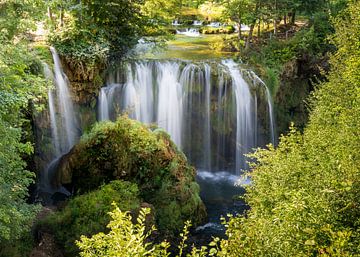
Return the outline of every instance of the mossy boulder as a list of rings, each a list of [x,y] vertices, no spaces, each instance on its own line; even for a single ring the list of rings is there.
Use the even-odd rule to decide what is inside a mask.
[[[38,234],[48,233],[54,236],[57,243],[63,249],[65,256],[77,256],[78,250],[74,242],[80,239],[81,235],[91,236],[97,233],[107,231],[106,226],[110,220],[109,212],[113,209],[112,203],[115,203],[122,211],[131,211],[135,216],[142,206],[140,197],[138,188],[136,184],[126,181],[120,181],[118,180],[102,186],[98,189],[83,195],[76,196],[68,201],[67,204],[58,211],[54,212],[41,221],[35,226]]]
[[[141,199],[155,207],[157,226],[160,230],[172,232],[181,229],[184,221],[191,220],[194,225],[203,222],[206,217],[206,211],[203,203],[199,196],[199,186],[195,180],[196,170],[188,164],[185,156],[170,139],[169,135],[160,129],[152,130],[138,122],[125,117],[121,117],[115,122],[105,122],[97,124],[88,134],[84,135],[79,143],[66,155],[60,160],[58,169],[52,183],[65,185],[78,194],[82,194],[94,190],[100,186],[114,180],[123,180],[130,181],[138,185]]]

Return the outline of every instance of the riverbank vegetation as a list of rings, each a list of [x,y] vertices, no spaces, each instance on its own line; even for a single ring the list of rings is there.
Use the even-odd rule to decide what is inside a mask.
[[[81,164],[71,168],[89,172],[109,169],[108,178],[97,183],[95,188],[66,202],[59,210],[37,223],[37,229],[50,231],[66,254],[86,256],[117,256],[121,253],[142,256],[169,256],[169,251],[181,253],[186,248],[190,256],[360,256],[359,212],[360,108],[360,49],[360,5],[358,1],[334,0],[323,1],[271,0],[167,1],[163,0],[127,1],[123,0],[47,1],[30,0],[24,1],[7,0],[0,2],[0,182],[0,256],[28,256],[35,241],[30,230],[41,207],[28,195],[37,174],[32,161],[34,149],[33,112],[42,109],[49,84],[44,77],[42,61],[46,58],[47,47],[34,46],[34,38],[41,27],[47,39],[42,44],[53,44],[71,69],[96,69],[97,85],[102,71],[113,60],[124,58],[142,37],[170,36],[176,27],[170,24],[174,20],[190,26],[194,20],[202,21],[201,31],[216,32],[222,29],[206,26],[213,22],[226,23],[226,36],[212,44],[213,51],[226,51],[232,53],[254,68],[270,87],[278,110],[278,119],[283,124],[279,131],[286,131],[289,123],[295,120],[300,129],[292,126],[288,135],[281,136],[279,145],[257,150],[252,156],[256,161],[247,173],[252,182],[246,189],[245,200],[251,209],[243,215],[231,217],[226,223],[226,239],[216,239],[209,245],[200,249],[187,247],[189,222],[182,234],[178,250],[174,250],[165,242],[158,244],[152,241],[154,223],[161,229],[181,230],[183,221],[193,218],[195,223],[203,219],[205,215],[192,168],[188,166],[182,153],[172,152],[176,147],[163,133],[158,137],[136,124],[124,119],[118,125],[132,127],[129,138],[115,133],[117,140],[137,140],[140,145],[133,144],[137,163],[123,167],[124,159],[110,166],[119,167],[118,173],[138,166],[140,171],[149,170],[148,160],[155,158],[156,173],[150,180],[144,172],[130,182],[118,181],[110,182],[114,170],[108,167],[109,163],[101,159],[106,155],[114,161],[117,149],[111,148],[103,152],[112,142],[105,142],[102,149],[96,148],[117,123],[98,125],[81,144],[94,144],[72,158]],[[149,211],[145,208],[135,220],[143,199],[154,200],[150,225],[145,218]],[[294,115],[300,107],[311,114],[298,118]],[[106,213],[112,210],[111,202],[118,204],[111,214],[112,222]],[[246,31],[231,32],[242,25],[247,25]],[[198,207],[201,215],[195,218],[193,205]],[[137,242],[130,249],[127,244],[131,238]],[[161,158],[160,153],[172,155],[173,159]],[[98,169],[89,166],[88,160],[98,164]],[[187,176],[181,176],[180,171],[183,166]],[[174,176],[170,178],[166,175],[170,171]],[[154,147],[160,142],[162,149]],[[128,154],[124,147],[122,155]],[[110,221],[108,229],[104,226]]]

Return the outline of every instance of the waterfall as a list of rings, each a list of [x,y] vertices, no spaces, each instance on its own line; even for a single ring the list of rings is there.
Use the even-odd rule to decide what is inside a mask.
[[[54,95],[52,88],[48,88],[48,98],[49,112],[50,120],[51,132],[51,136],[53,140],[54,147],[54,151],[53,155],[55,156],[59,156],[61,152],[60,142],[59,135],[59,129],[57,124],[56,115],[56,111]],[[43,63],[45,78],[53,83],[54,83],[54,75],[47,64]]]
[[[48,102],[51,133],[51,137],[53,145],[53,150],[50,156],[51,160],[48,164],[46,169],[41,174],[39,188],[39,197],[43,203],[48,204],[52,203],[50,196],[56,192],[66,195],[70,194],[66,189],[60,186],[56,187],[51,184],[52,179],[57,166],[62,155],[66,154],[74,145],[79,140],[77,121],[75,114],[75,111],[68,86],[68,80],[62,69],[60,59],[55,49],[51,47],[50,49],[53,57],[54,65],[54,72],[51,71],[48,65],[44,64],[44,74],[47,79],[53,83],[55,87],[54,89],[50,88],[48,90]],[[101,109],[107,110],[105,106]]]
[[[76,143],[78,137],[75,113],[74,108],[68,87],[68,82],[67,78],[62,69],[60,59],[55,49],[52,46],[50,49],[53,57],[54,65],[54,78],[56,89],[58,111],[61,121],[61,131],[59,128],[58,131],[62,133],[59,134],[60,141],[60,145],[61,153],[65,153],[70,150],[72,146]]]
[[[181,132],[182,126],[182,109],[183,111],[182,100],[183,90],[182,86],[179,82],[179,76],[180,68],[178,63],[174,62],[167,62],[163,63],[158,63],[157,68],[158,78],[157,76],[158,94],[157,124],[161,127],[165,129],[171,136],[173,141],[181,148],[182,138]]]
[[[109,74],[108,85],[100,90],[98,108],[98,114],[99,120],[110,119],[114,120],[121,112],[125,112],[132,118],[148,124],[155,123],[160,127],[166,130],[179,148],[183,150],[191,163],[195,165],[198,169],[210,171],[232,171],[238,174],[240,170],[247,168],[245,155],[254,148],[274,141],[274,120],[270,92],[262,81],[252,73],[241,69],[234,61],[228,60],[221,62],[191,63],[184,61],[167,61],[145,60],[127,64],[124,69],[117,70]],[[271,124],[267,127],[266,119]],[[125,76],[120,76],[121,72]],[[120,78],[125,78],[124,82]]]
[[[204,159],[205,161],[204,166],[206,170],[211,171],[211,152],[212,154],[211,147],[211,111],[210,113],[211,105],[211,67],[207,64],[204,65],[205,87],[205,101],[204,99],[205,106],[205,110],[204,131],[204,143],[203,141],[204,148],[203,153],[204,151]]]
[[[236,171],[240,171],[241,168],[247,167],[246,162],[244,155],[250,151],[251,147],[255,147],[253,138],[255,135],[253,134],[252,117],[252,104],[253,100],[252,96],[250,92],[249,86],[242,76],[235,62],[231,60],[223,61],[223,63],[229,70],[230,74],[232,78],[232,89],[234,93],[236,101]]]
[[[106,93],[106,92],[108,88],[102,88],[99,95],[99,120],[103,121],[104,120],[108,120],[110,119],[109,112],[109,106],[108,99]]]
[[[269,127],[271,138],[271,143],[274,145],[276,145],[276,139],[275,137],[276,133],[275,128],[276,128],[274,115],[273,108],[273,103],[271,94],[269,89],[266,85],[253,71],[249,71],[250,76],[253,78],[253,82],[254,84],[259,83],[265,90],[267,104],[268,108],[269,120]]]

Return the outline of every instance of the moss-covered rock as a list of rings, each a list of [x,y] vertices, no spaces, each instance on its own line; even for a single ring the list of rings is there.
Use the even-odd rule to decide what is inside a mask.
[[[151,132],[147,127],[136,121],[131,120],[125,117],[120,117],[115,123],[107,122],[97,124],[91,131],[82,138],[81,142],[72,149],[69,154],[65,155],[60,161],[57,173],[52,183],[66,185],[76,192],[82,194],[98,188],[102,184],[119,179],[130,181],[138,185],[141,198],[155,207],[157,225],[160,230],[175,231],[182,228],[184,221],[190,220],[195,224],[202,222],[206,216],[205,208],[199,196],[199,187],[195,180],[196,170],[188,164],[185,156],[170,139],[169,135],[159,129]]]
[[[111,181],[108,185],[104,185],[99,189],[83,195],[77,196],[72,199],[60,210],[51,214],[37,224],[36,228],[39,233],[49,233],[54,235],[57,243],[61,246],[67,256],[74,256],[78,251],[75,241],[80,239],[81,234],[89,236],[97,233],[106,231],[106,226],[110,220],[108,213],[112,210],[112,203],[116,203],[119,208],[124,211],[131,211],[135,213],[139,210],[141,202],[137,185],[133,183],[125,181]]]
[[[100,89],[103,84],[102,74],[106,66],[104,62],[99,60],[100,61],[77,60],[77,59],[67,55],[62,55],[60,54],[61,62],[65,73],[68,77],[73,95],[73,101],[78,104],[83,105],[91,106],[94,101],[96,102],[97,95]]]

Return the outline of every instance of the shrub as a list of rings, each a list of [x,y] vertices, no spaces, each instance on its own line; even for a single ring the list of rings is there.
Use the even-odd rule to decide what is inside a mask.
[[[38,225],[38,229],[46,229],[48,226],[54,234],[57,242],[62,246],[66,253],[72,256],[77,253],[77,249],[75,246],[75,240],[79,239],[81,235],[85,235],[89,236],[97,233],[106,231],[106,226],[109,221],[109,217],[107,214],[111,209],[111,203],[115,203],[124,211],[136,210],[140,205],[139,191],[136,184],[124,181],[111,181],[108,185],[104,185],[99,189],[90,193],[72,198],[69,201],[63,209],[58,212],[56,212],[48,217]]]

